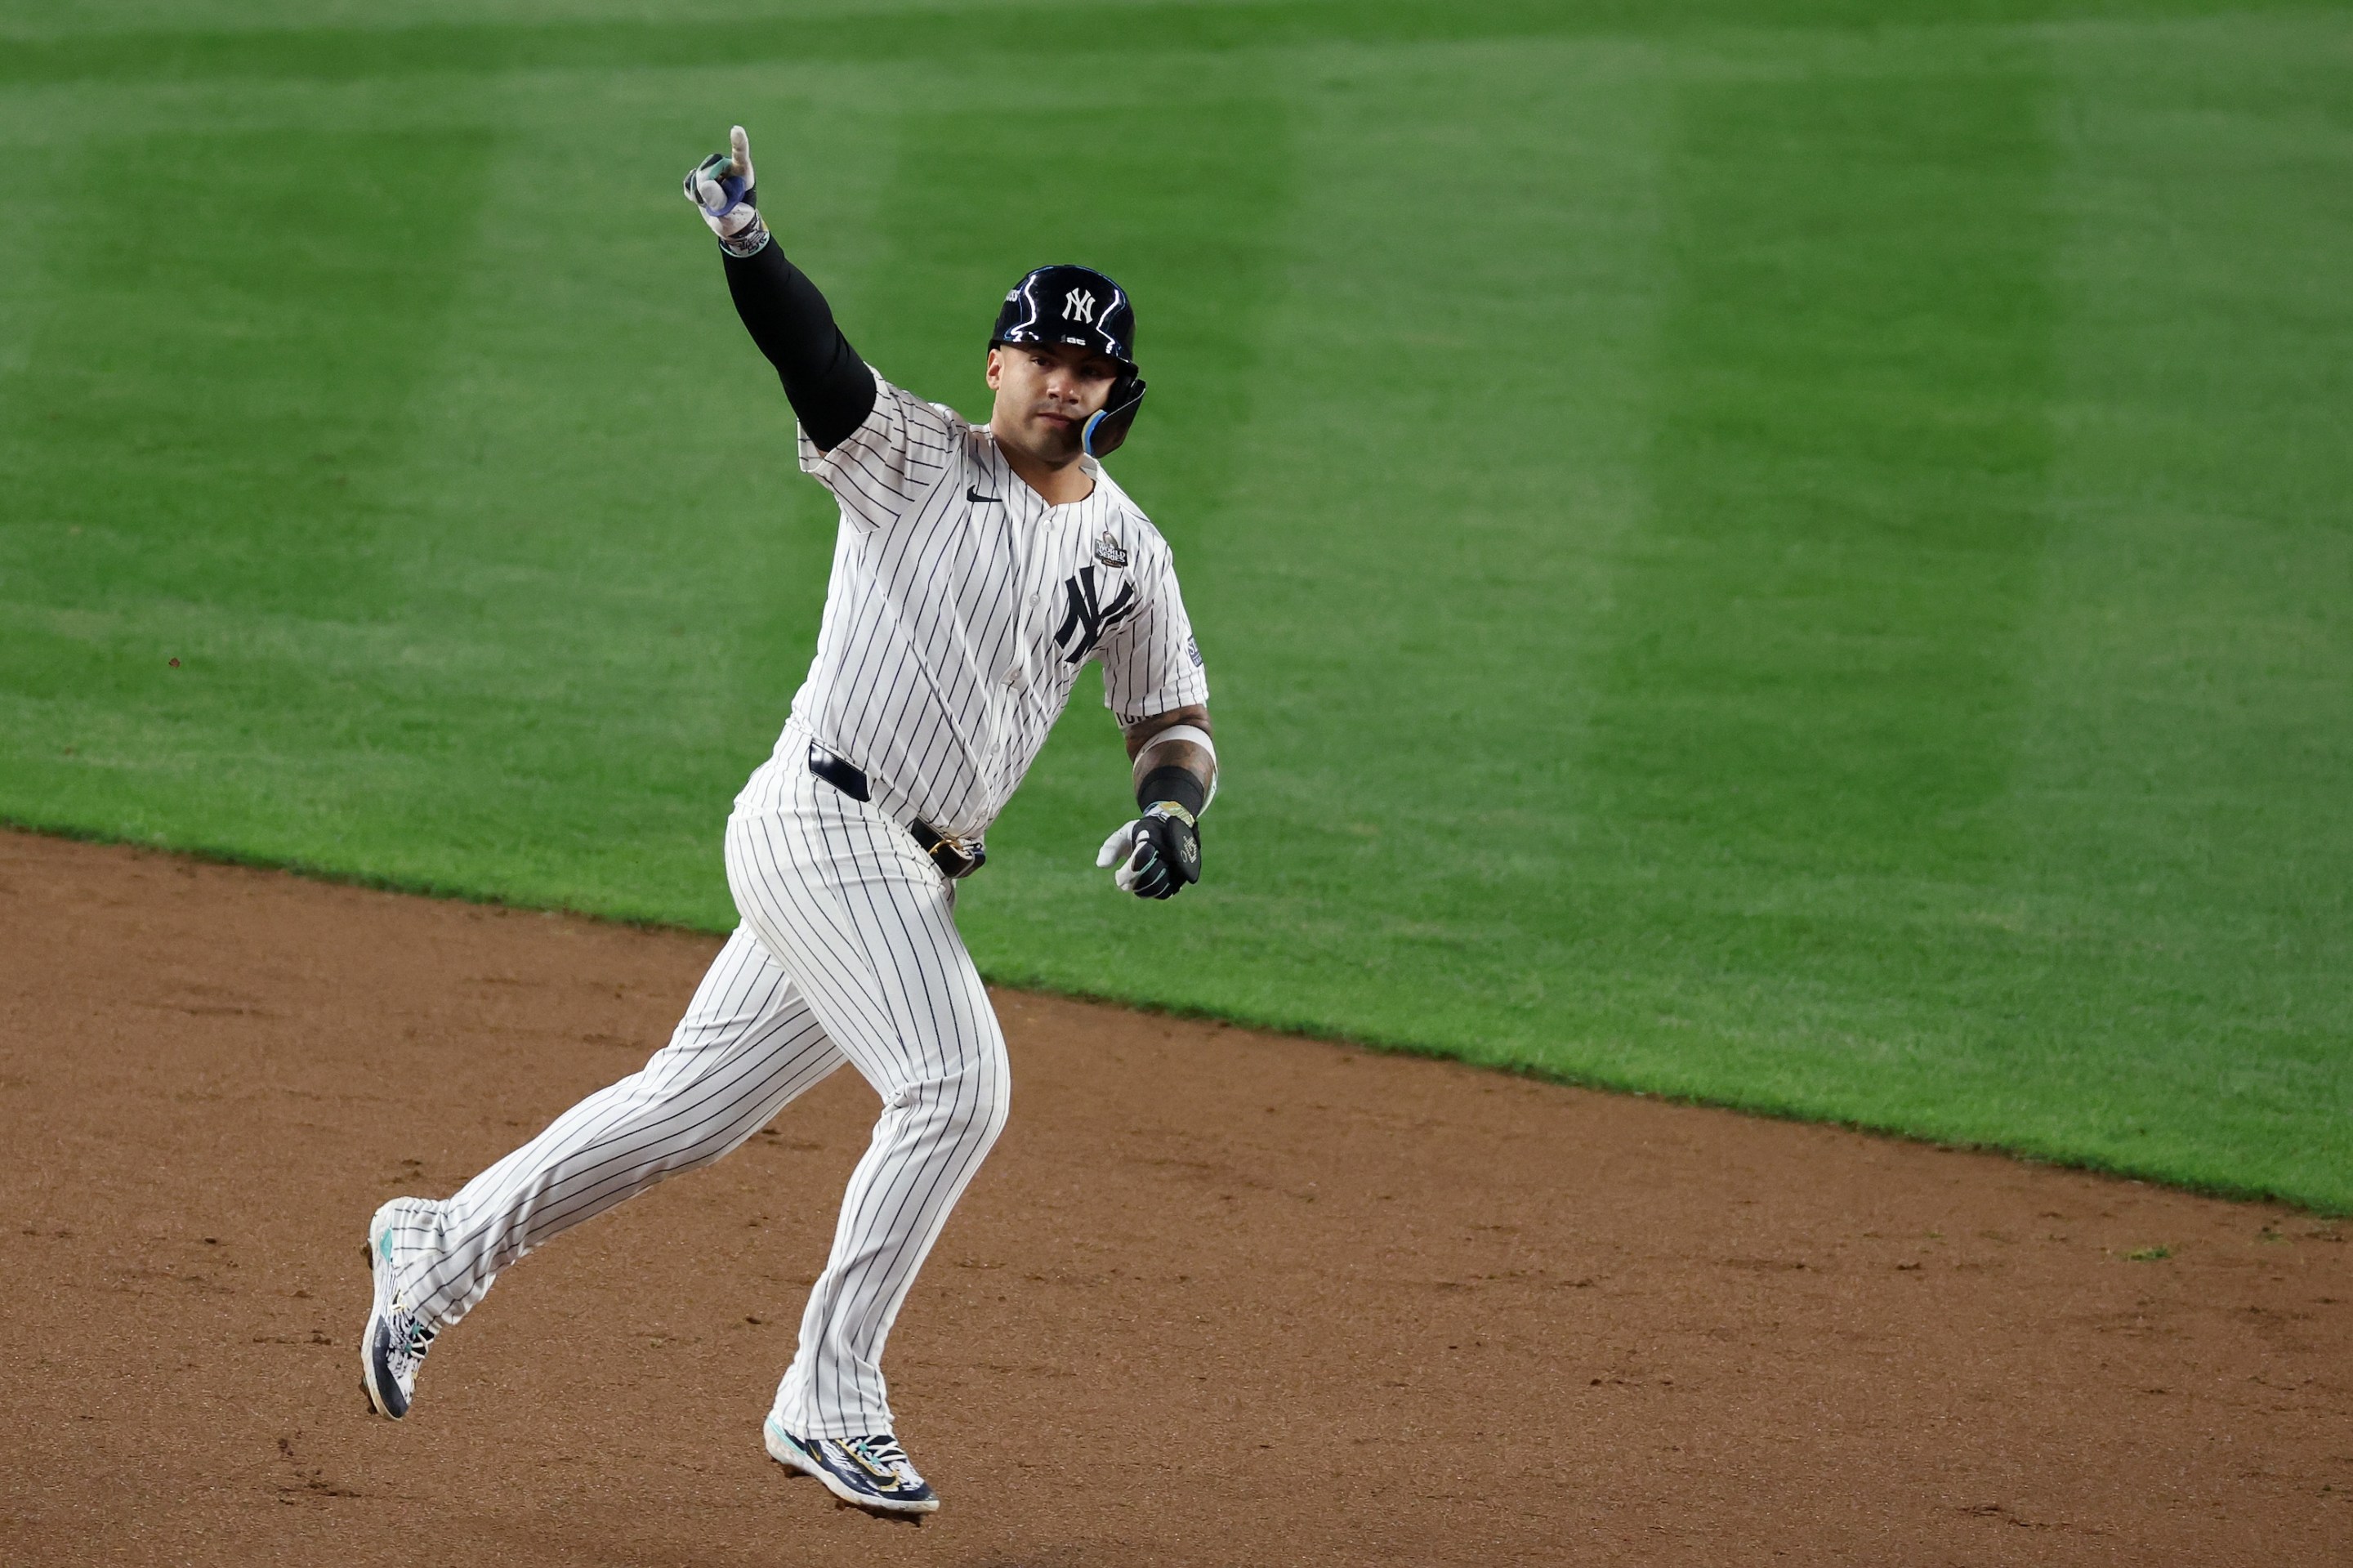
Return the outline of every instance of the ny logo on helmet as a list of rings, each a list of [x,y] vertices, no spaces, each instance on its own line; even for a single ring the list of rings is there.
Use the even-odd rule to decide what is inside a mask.
[[[1092,324],[1096,298],[1089,291],[1074,290],[1065,296],[1064,319]]]

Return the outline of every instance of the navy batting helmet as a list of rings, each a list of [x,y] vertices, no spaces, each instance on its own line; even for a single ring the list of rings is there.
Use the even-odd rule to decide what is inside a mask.
[[[1093,269],[1070,264],[1055,264],[1036,269],[1008,292],[992,333],[989,344],[1056,344],[1082,346],[1114,360],[1123,367],[1103,409],[1090,418],[1082,432],[1082,448],[1091,457],[1105,457],[1124,441],[1146,389],[1134,357],[1134,312],[1126,293],[1113,280]]]

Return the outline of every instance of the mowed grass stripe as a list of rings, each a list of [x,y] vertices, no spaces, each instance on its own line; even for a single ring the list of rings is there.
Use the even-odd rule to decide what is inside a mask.
[[[1697,1083],[1737,1075],[1762,1106],[1816,1114],[1867,1080],[1876,1119],[1946,1137],[1982,1118],[1966,1082],[2000,1048],[1964,991],[2021,957],[1977,919],[2010,850],[2000,812],[2022,699],[2021,629],[2037,589],[2045,535],[2054,318],[2046,79],[2033,61],[1888,49],[1845,63],[1792,58],[1771,79],[1694,81],[1678,93],[1665,246],[1673,289],[1659,334],[1659,419],[1648,451],[1652,515],[1621,557],[1579,801],[1594,822],[1605,969],[1640,976],[1657,1014],[1625,1021],[1646,1069]]]
[[[1100,54],[1249,49],[1330,40],[1389,44],[1557,32],[1570,26],[1625,25],[1640,16],[1630,4],[1567,10],[1542,0],[1484,0],[1442,7],[1386,0],[1344,5],[1328,0],[1230,4],[1165,3],[1081,11],[1065,5],[944,6],[918,9],[702,16],[674,21],[624,20],[433,22],[361,28],[285,26],[19,37],[0,52],[0,82],[185,79],[239,77],[346,80],[420,73],[704,67],[725,61],[984,59],[1002,68],[1021,60]]]
[[[634,18],[425,20],[405,24],[396,13],[374,26],[311,26],[304,12],[257,6],[253,24],[231,28],[115,28],[56,31],[51,22],[0,38],[0,83],[164,80],[250,77],[344,81],[417,73],[689,68],[754,61],[984,59],[1001,67],[1025,59],[1354,44],[1396,47],[1511,37],[1641,35],[1724,27],[1874,27],[1891,19],[1883,0],[1461,0],[1442,5],[1409,0],[1163,0],[1109,8],[1049,4],[847,8],[760,5],[656,20]],[[2202,11],[2201,0],[1936,0],[1904,10],[1905,24],[1975,26]]]
[[[2066,82],[2070,112],[2055,118],[2063,208],[2073,216],[2060,259],[2062,396],[2054,406],[2053,539],[2035,616],[2023,631],[2034,665],[2009,807],[2018,846],[2004,918],[2055,959],[2023,1001],[2006,1002],[2010,1030],[2052,1061],[2128,1063],[2133,1092],[2068,1131],[2118,1164],[2159,1166],[2202,1181],[2297,1186],[2353,1169],[2353,820],[2342,808],[2353,780],[2353,638],[2343,586],[2353,581],[2353,444],[2343,440],[2353,348],[2353,135],[2327,106],[2346,101],[2346,49],[2309,25],[2239,19],[2120,34],[2105,28],[2060,34],[2051,58]]]

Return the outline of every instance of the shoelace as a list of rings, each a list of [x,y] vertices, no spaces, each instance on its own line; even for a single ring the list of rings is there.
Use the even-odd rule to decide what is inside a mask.
[[[427,1326],[419,1318],[408,1317],[405,1331],[396,1331],[394,1355],[406,1362],[405,1371],[411,1376],[438,1334],[438,1328]],[[404,1370],[396,1365],[396,1373]]]
[[[889,1435],[840,1440],[843,1446],[878,1469],[885,1470],[912,1483],[920,1481],[908,1457],[894,1438]]]

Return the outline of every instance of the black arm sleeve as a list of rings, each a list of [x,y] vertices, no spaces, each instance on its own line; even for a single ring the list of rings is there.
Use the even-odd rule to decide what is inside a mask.
[[[723,254],[731,293],[740,316],[754,342],[776,369],[802,429],[818,449],[829,451],[854,432],[873,409],[878,394],[874,376],[840,331],[823,295],[773,239],[751,258]]]

